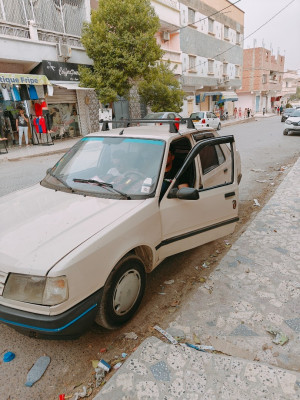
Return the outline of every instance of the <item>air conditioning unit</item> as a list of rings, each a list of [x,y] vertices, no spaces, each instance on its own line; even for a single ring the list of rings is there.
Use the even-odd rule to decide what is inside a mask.
[[[166,31],[163,31],[162,34],[162,40],[167,41],[171,40],[170,39],[170,33]]]
[[[224,82],[229,82],[230,78],[228,75],[225,75],[224,78]]]
[[[71,57],[71,55],[72,51],[70,46],[66,44],[58,43],[57,48],[58,56],[67,59]]]

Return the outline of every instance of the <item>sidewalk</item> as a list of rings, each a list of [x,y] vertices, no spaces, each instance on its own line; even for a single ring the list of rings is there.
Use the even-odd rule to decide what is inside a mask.
[[[217,352],[201,352],[189,347],[171,344],[163,335],[155,331],[157,336],[146,339],[104,386],[93,400],[138,400],[143,399],[222,400],[256,400],[260,399],[281,400],[289,400],[300,399],[300,264],[299,243],[300,221],[300,158],[268,202],[232,247],[213,272],[207,271],[207,279],[181,310],[169,327],[161,326],[175,337],[182,337],[184,342],[213,346]]]
[[[70,149],[81,137],[78,138],[70,139],[55,140],[53,145],[32,145],[28,147],[23,146],[20,148],[17,146],[8,148],[8,153],[4,153],[0,154],[0,163],[6,161],[16,161],[20,159],[29,158],[54,154],[64,153]],[[250,122],[256,120],[253,118],[248,118],[246,119],[241,119],[222,121],[221,123],[222,127],[243,123]]]

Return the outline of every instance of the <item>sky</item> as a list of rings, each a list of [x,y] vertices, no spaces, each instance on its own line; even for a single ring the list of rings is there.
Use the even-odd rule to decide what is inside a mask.
[[[272,17],[278,12],[290,3],[288,7],[254,34],[244,41],[244,49],[253,47],[253,40],[256,39],[256,47],[262,47],[264,41],[264,47],[270,50],[273,49],[273,54],[277,56],[278,48],[281,55],[285,55],[285,69],[300,70],[300,0],[295,0],[291,3],[292,0],[241,0],[235,5],[245,12],[244,26],[245,28],[245,38],[249,35]],[[229,0],[234,3],[238,0]]]

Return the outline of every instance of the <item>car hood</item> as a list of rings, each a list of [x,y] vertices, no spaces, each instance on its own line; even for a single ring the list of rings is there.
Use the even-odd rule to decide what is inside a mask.
[[[108,199],[78,195],[49,189],[38,185],[0,198],[0,217],[2,234],[0,238],[0,272],[14,272],[30,274],[43,275],[61,259],[82,243],[115,221],[131,211],[146,200],[124,200]]]

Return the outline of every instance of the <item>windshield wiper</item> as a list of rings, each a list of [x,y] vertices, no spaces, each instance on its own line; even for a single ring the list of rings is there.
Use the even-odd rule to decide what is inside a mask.
[[[55,175],[50,171],[48,172],[51,177],[53,177],[61,183],[63,183],[61,184],[70,190],[70,191],[74,192],[74,189],[70,186],[62,179]]]
[[[102,182],[92,179],[88,179],[74,178],[73,181],[75,182],[82,183],[86,183],[95,184],[98,186],[106,188],[107,190],[111,192],[115,192],[121,195],[126,198],[126,199],[131,200],[130,196],[129,196],[125,193],[118,190],[114,188],[112,184],[106,182]]]

